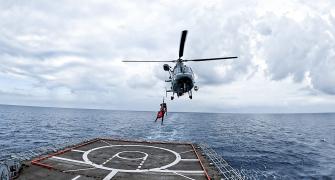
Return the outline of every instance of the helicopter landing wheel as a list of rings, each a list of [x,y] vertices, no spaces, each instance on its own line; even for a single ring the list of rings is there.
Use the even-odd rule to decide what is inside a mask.
[[[171,96],[171,100],[175,99],[173,98],[175,97]]]
[[[190,99],[192,99],[192,96],[189,96]]]

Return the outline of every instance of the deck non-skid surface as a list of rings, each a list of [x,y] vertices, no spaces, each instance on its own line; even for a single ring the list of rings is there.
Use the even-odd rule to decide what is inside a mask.
[[[67,179],[71,180],[100,179],[106,180],[113,179],[179,179],[183,180],[188,179],[207,179],[204,171],[201,166],[200,162],[191,144],[184,144],[158,143],[124,141],[100,139],[92,143],[72,149],[60,154],[51,156],[38,162],[53,168],[49,169],[43,167],[29,164],[29,166],[23,169],[18,179],[43,179],[50,180]]]

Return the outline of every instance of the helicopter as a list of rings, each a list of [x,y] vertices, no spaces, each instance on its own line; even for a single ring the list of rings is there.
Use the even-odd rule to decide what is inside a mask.
[[[195,85],[194,76],[194,74],[191,68],[185,65],[184,62],[188,62],[191,61],[195,62],[206,61],[221,60],[239,58],[235,56],[233,57],[206,58],[204,59],[182,59],[184,51],[184,47],[186,39],[187,34],[188,30],[183,30],[185,31],[182,31],[179,49],[179,55],[178,59],[174,60],[152,61],[141,61],[125,60],[122,62],[165,62],[176,63],[174,67],[173,68],[167,64],[164,64],[163,67],[164,71],[168,71],[169,72],[169,76],[168,80],[165,80],[165,82],[170,82],[171,86],[169,90],[165,89],[167,95],[168,92],[172,92],[171,100],[173,100],[175,94],[179,97],[186,93],[188,93],[190,99],[192,99],[192,89],[193,89],[198,92],[199,87]]]

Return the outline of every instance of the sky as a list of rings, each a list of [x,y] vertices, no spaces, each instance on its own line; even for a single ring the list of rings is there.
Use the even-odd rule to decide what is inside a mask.
[[[168,78],[168,74],[163,70],[162,63],[123,63],[122,60],[177,60],[181,30],[188,30],[184,54],[185,59],[238,56],[238,59],[222,61],[202,62],[192,62],[186,63],[194,70],[199,91],[193,93],[193,99],[183,96],[172,101],[167,98],[169,111],[194,112],[259,113],[288,113],[335,112],[335,1],[329,0],[314,1],[310,0],[214,0],[210,1],[196,0],[192,1],[184,0],[171,1],[167,0],[138,0],[134,1],[122,0],[68,0],[49,1],[39,0],[30,1],[24,0],[1,0],[0,5],[0,104],[40,106],[156,111],[165,95],[165,87],[170,86],[163,81]]]

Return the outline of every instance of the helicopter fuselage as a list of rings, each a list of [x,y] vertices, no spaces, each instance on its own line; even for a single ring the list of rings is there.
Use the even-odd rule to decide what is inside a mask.
[[[187,66],[182,63],[177,63],[172,72],[171,87],[172,91],[178,95],[176,96],[182,96],[183,94],[188,92],[191,91],[194,86],[194,75],[191,68]]]
[[[191,99],[192,97],[192,90],[194,87],[194,74],[191,68],[185,65],[181,62],[177,62],[173,69],[171,69],[169,68],[170,77],[168,78],[170,79],[165,82],[171,82],[171,89],[167,92],[172,92],[173,94],[177,94],[178,97],[183,95],[184,93],[188,93]],[[163,69],[167,70],[167,68],[166,67]],[[168,65],[163,65],[165,66],[167,66]]]

